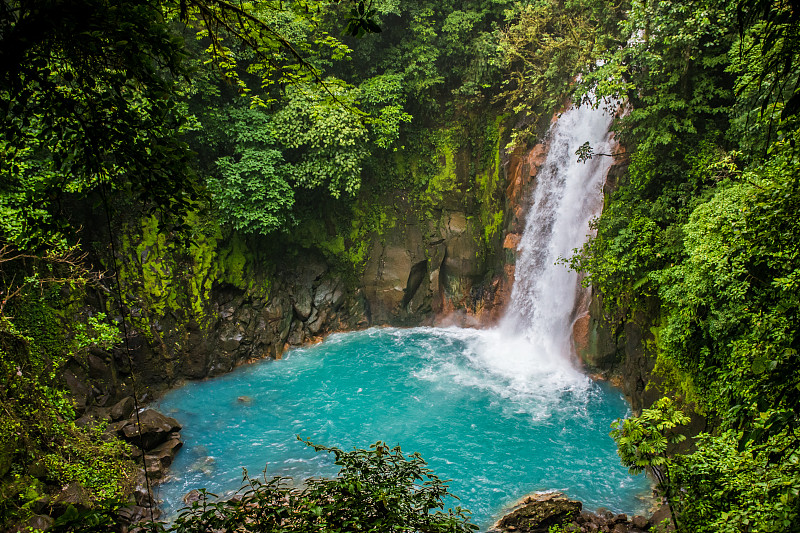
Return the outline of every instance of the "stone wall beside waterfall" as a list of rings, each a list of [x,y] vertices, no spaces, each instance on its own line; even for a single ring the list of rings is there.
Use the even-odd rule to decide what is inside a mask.
[[[289,347],[316,342],[333,332],[385,325],[490,325],[499,318],[514,278],[515,249],[527,209],[525,202],[547,150],[544,143],[506,155],[503,147],[506,141],[499,126],[491,158],[458,144],[438,147],[440,169],[422,199],[397,189],[359,204],[353,212],[378,212],[378,222],[361,234],[362,242],[345,242],[346,246],[364,250],[359,262],[343,264],[324,249],[305,248],[281,249],[268,237],[237,235],[196,214],[186,222],[194,228],[191,243],[163,231],[156,219],[130,217],[118,226],[116,264],[120,267],[131,353],[119,346],[110,354],[95,353],[69,365],[64,376],[80,410],[106,406],[132,393],[132,378],[137,379],[139,394],[151,399],[184,380],[205,378],[226,373],[242,363],[263,358],[280,358]],[[90,313],[103,310],[120,322],[122,318],[112,283],[88,294],[83,312]],[[113,266],[103,227],[86,218],[84,242],[94,242],[96,261],[112,272]]]

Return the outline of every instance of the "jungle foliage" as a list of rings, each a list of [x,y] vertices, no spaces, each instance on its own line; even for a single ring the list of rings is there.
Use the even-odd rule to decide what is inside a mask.
[[[693,453],[668,458],[670,481],[664,492],[672,497],[681,531],[788,531],[800,528],[800,479],[797,468],[800,333],[798,287],[800,248],[798,220],[800,161],[798,10],[797,2],[701,1],[681,3],[634,1],[620,31],[629,41],[604,56],[596,71],[582,79],[600,97],[624,98],[629,110],[615,126],[629,158],[628,173],[610,197],[603,215],[593,223],[598,235],[573,258],[573,265],[588,272],[587,281],[604,293],[608,313],[632,314],[654,299],[661,303],[655,338],[659,368],[669,368],[685,393],[682,400],[714,421],[715,430],[696,439]]]
[[[452,497],[445,483],[430,470],[419,454],[404,455],[399,447],[391,448],[381,441],[365,449],[344,450],[306,443],[317,451],[335,455],[334,463],[340,467],[338,474],[331,479],[309,479],[301,489],[293,488],[287,479],[278,478],[252,478],[245,471],[244,478],[245,484],[239,493],[240,497],[217,501],[214,495],[202,492],[199,501],[180,511],[176,520],[171,525],[157,524],[157,531],[180,533],[215,530],[251,532],[256,533],[272,531],[325,532],[397,531],[401,532],[466,533],[476,530],[477,526],[469,522],[469,512],[459,508],[444,510],[445,501]]]

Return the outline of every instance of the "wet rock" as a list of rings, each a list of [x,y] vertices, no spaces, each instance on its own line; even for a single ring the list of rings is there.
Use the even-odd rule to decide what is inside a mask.
[[[130,444],[130,448],[129,457],[134,460],[139,464],[141,464],[140,458],[144,455],[144,452],[137,446],[133,444]]]
[[[220,336],[220,346],[223,351],[231,353],[236,351],[240,346],[242,342],[243,338],[242,333],[237,330],[229,331]]]
[[[79,428],[90,428],[96,425],[98,421],[96,417],[90,414],[84,414],[79,418],[74,421],[75,425]]]
[[[202,341],[194,349],[188,350],[182,355],[181,368],[183,374],[187,377],[196,379],[208,376],[209,359],[208,346],[209,343]]]
[[[64,380],[70,392],[78,413],[83,413],[88,403],[91,396],[91,388],[87,385],[88,379],[77,370],[66,370],[63,375]]]
[[[21,525],[20,531],[40,531],[45,532],[51,529],[55,520],[51,516],[37,514],[32,516],[25,521]]]
[[[149,409],[139,414],[138,424],[135,416],[130,418],[124,426],[119,431],[120,435],[126,440],[135,444],[144,450],[151,450],[167,441],[172,432],[180,430],[181,426],[174,418],[168,417],[151,409]]]
[[[236,398],[238,403],[247,404],[251,404],[253,400],[250,396],[243,395]]]
[[[216,469],[216,460],[210,456],[205,456],[197,459],[188,469],[189,472],[201,472],[205,475],[213,475]]]
[[[515,233],[508,233],[505,238],[503,242],[503,249],[515,250],[518,248],[521,238],[521,234]]]
[[[643,516],[639,515],[635,515],[631,520],[631,524],[637,529],[644,530],[648,528],[650,524],[647,518]]]
[[[157,519],[160,513],[156,508],[141,506],[128,506],[130,507],[125,507],[119,510],[118,516],[123,523],[130,524],[136,524],[140,522],[153,519]]]
[[[535,533],[547,533],[551,526],[565,524],[579,517],[582,507],[580,502],[568,499],[559,493],[551,493],[547,494],[527,496],[522,502],[520,506],[502,518],[497,524],[497,528],[503,531],[515,531]]]
[[[110,380],[112,373],[111,368],[105,358],[91,353],[87,357],[87,362],[89,370],[89,376],[94,380]]]
[[[345,293],[343,289],[339,283],[335,289],[331,297],[331,306],[334,311],[338,310],[341,306],[344,301],[345,297]]]
[[[314,307],[319,308],[331,302],[334,289],[336,285],[336,280],[329,278],[325,278],[317,288],[314,296],[313,303]]]
[[[307,322],[307,326],[310,332],[315,335],[319,333],[327,317],[327,313],[323,310],[318,311],[316,309],[313,314],[316,315]]]
[[[140,470],[133,493],[134,499],[137,506],[149,507],[155,503],[153,496],[150,490],[148,490],[147,484],[147,480],[145,479],[144,472]]]
[[[102,420],[111,421],[110,408],[94,405],[86,410],[86,414],[92,416],[95,420],[100,421]]]
[[[133,397],[129,396],[124,398],[112,406],[110,410],[110,416],[112,420],[116,421],[129,418],[133,412],[135,407],[135,402]]]
[[[162,470],[168,468],[172,463],[176,454],[183,444],[181,440],[173,438],[149,451],[145,459],[149,463],[158,464]]]
[[[669,505],[663,503],[650,518],[650,523],[653,528],[661,528],[657,531],[674,531],[674,524],[672,523]]]
[[[71,482],[54,498],[53,503],[54,508],[65,509],[71,505],[79,509],[87,509],[91,506],[91,502],[88,491],[78,482]]]
[[[150,479],[152,483],[160,482],[164,478],[166,471],[157,458],[146,454],[145,459],[147,467],[146,470],[148,478]]]
[[[119,421],[109,423],[106,427],[105,433],[110,434],[117,435],[122,428],[129,423],[129,420],[125,419],[123,420],[117,420]]]
[[[605,520],[605,523],[609,523],[613,524],[615,514],[609,510],[601,507],[597,510],[596,514]]]
[[[195,502],[202,501],[204,498],[203,493],[196,489],[194,489],[189,492],[183,496],[182,500],[186,505],[190,505]]]
[[[293,346],[297,346],[302,345],[306,337],[305,336],[302,322],[293,322],[289,333],[286,341],[289,345]]]
[[[296,287],[292,292],[293,309],[296,316],[302,321],[306,321],[312,313],[312,302],[311,287]]]
[[[629,529],[626,522],[619,522],[614,525],[612,530],[610,530],[614,533],[628,533]]]

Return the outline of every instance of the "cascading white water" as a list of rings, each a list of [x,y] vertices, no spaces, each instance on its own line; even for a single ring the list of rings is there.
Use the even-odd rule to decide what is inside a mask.
[[[565,395],[588,402],[593,383],[573,364],[572,326],[577,304],[586,293],[580,285],[578,274],[557,260],[569,256],[585,242],[590,231],[589,221],[602,210],[602,187],[611,162],[611,157],[596,157],[580,163],[575,151],[588,140],[595,153],[612,153],[612,141],[609,131],[612,116],[603,110],[584,106],[565,111],[549,133],[549,150],[545,161],[537,174],[525,229],[520,241],[515,280],[510,303],[502,320],[496,328],[483,331],[475,340],[469,354],[471,366],[481,370],[485,382],[497,384],[506,396],[535,418],[548,418],[563,402]]]
[[[578,274],[557,261],[569,256],[586,241],[589,231],[589,221],[602,210],[602,187],[611,163],[611,158],[597,156],[585,162],[579,162],[575,151],[588,140],[595,153],[612,153],[612,141],[609,131],[612,116],[603,110],[582,106],[564,112],[549,132],[549,150],[545,162],[538,172],[525,230],[520,241],[516,270],[516,277],[509,306],[499,328],[507,335],[523,336],[544,354],[568,358],[572,351],[571,328],[577,303],[585,290],[580,287]]]

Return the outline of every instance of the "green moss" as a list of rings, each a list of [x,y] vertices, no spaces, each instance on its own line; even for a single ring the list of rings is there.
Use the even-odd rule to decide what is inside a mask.
[[[454,152],[446,147],[443,154],[445,162],[440,172],[430,177],[425,192],[425,200],[429,203],[435,205],[439,205],[443,200],[446,193],[455,189],[457,184],[457,180],[455,158]]]
[[[486,244],[490,245],[496,235],[500,234],[504,218],[503,191],[504,182],[501,177],[500,142],[502,135],[502,126],[503,116],[498,116],[493,122],[486,126],[484,133],[482,161],[485,166],[482,172],[476,173],[476,194],[479,206],[479,214],[480,222],[484,229],[483,237]]]
[[[386,232],[397,224],[397,215],[392,205],[386,205],[369,198],[364,198],[353,207],[353,216],[347,241],[345,252],[348,263],[353,266],[354,272],[360,272],[367,261],[374,237],[381,238]]]
[[[698,414],[705,414],[700,404],[695,385],[690,374],[680,369],[673,360],[666,356],[661,348],[662,344],[661,332],[664,326],[652,326],[649,331],[653,334],[653,340],[646,340],[646,348],[648,352],[656,354],[656,362],[653,373],[661,379],[660,385],[664,393],[671,393],[680,395],[686,404],[693,403]],[[663,316],[660,324],[666,324]],[[651,382],[646,387],[651,388]]]
[[[248,261],[248,250],[242,238],[234,232],[225,242],[224,246],[219,249],[218,262],[218,278],[230,284],[243,289],[250,288],[253,282],[252,278],[245,279],[245,267]]]
[[[163,316],[167,310],[176,309],[178,305],[178,296],[173,285],[173,275],[176,271],[175,264],[171,259],[172,246],[167,244],[167,239],[165,234],[159,230],[157,217],[149,217],[140,220],[139,243],[132,248],[136,258],[131,264],[139,266],[138,272],[132,272],[123,266],[126,271],[125,280],[133,281],[137,287],[137,295],[148,311],[155,316]],[[129,240],[124,240],[123,245],[129,244]],[[141,328],[146,331],[150,328]]]
[[[427,207],[440,207],[447,194],[457,189],[458,183],[458,178],[456,170],[456,154],[461,146],[457,139],[463,138],[463,134],[458,127],[435,130],[430,133],[429,140],[434,148],[430,155],[430,165],[437,171],[425,173],[428,175],[417,177],[425,182],[425,190],[420,196],[421,203]]]
[[[210,293],[217,271],[217,264],[218,244],[222,237],[221,228],[216,224],[204,231],[199,231],[194,236],[189,247],[189,253],[191,264],[188,270],[188,281],[190,309],[197,322],[202,324],[206,315],[204,304],[210,299]],[[188,213],[186,223],[191,227],[201,227],[201,221],[196,213]]]
[[[55,488],[77,481],[87,490],[88,504],[110,499],[123,502],[130,494],[136,466],[127,458],[127,445],[101,434],[102,427],[95,430],[79,429],[71,421],[76,416],[70,397],[60,387],[58,378],[62,373],[64,364],[74,353],[67,324],[58,322],[54,309],[61,306],[56,296],[45,297],[37,292],[23,296],[15,305],[19,305],[13,324],[6,320],[0,327],[0,410],[3,414],[0,424],[0,474],[5,475],[0,492],[0,530],[9,524],[1,522],[23,520],[32,515],[32,504],[46,493],[53,493]],[[53,486],[45,492],[43,482]]]
[[[484,236],[486,243],[490,243],[493,238],[500,230],[502,226],[503,222],[503,211],[497,211],[492,215],[492,219],[490,223],[484,225]]]
[[[150,323],[170,313],[182,317],[178,327],[183,328],[190,319],[202,327],[210,323],[207,306],[215,282],[227,283],[262,297],[269,296],[270,280],[254,276],[255,260],[244,239],[236,233],[231,233],[226,239],[219,224],[211,218],[192,212],[185,217],[184,226],[190,228],[191,234],[167,234],[162,231],[155,216],[140,221],[137,227],[125,229],[121,240],[124,254],[133,259],[122,264],[121,274],[126,287],[128,304],[142,309],[142,315],[130,317],[137,328],[153,341]]]
[[[6,416],[0,417],[0,478],[6,475],[12,466],[18,443],[19,437],[24,429],[20,421],[15,418]],[[0,353],[0,358],[8,357],[4,354]]]

